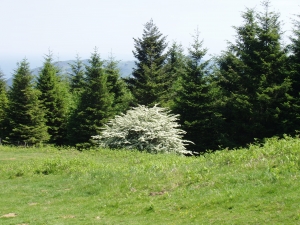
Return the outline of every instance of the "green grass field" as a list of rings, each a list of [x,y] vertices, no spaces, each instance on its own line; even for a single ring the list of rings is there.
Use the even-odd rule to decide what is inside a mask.
[[[152,224],[286,224],[300,224],[300,139],[287,137],[281,140],[269,139],[263,147],[252,145],[248,149],[230,150],[225,150],[196,157],[185,157],[173,155],[155,155],[144,153],[121,150],[108,150],[104,149],[80,152],[73,149],[57,149],[53,147],[33,148],[21,148],[0,146],[0,224],[38,225],[43,224]]]

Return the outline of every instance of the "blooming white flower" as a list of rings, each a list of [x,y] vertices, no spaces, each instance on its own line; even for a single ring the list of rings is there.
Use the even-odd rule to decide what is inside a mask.
[[[100,135],[92,136],[93,139],[98,141],[99,144],[103,147],[116,148],[135,149],[152,153],[168,153],[191,154],[191,152],[187,151],[185,147],[191,141],[182,140],[182,136],[186,132],[178,128],[180,125],[176,122],[179,115],[170,114],[169,110],[165,108],[159,107],[156,105],[151,108],[141,105],[134,107],[126,112],[127,113],[116,116],[106,124]]]

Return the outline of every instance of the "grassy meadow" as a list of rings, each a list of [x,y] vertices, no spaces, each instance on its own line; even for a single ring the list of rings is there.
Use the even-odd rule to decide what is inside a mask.
[[[34,148],[27,148],[0,146],[0,224],[38,225],[43,224],[115,224],[156,224],[266,224],[300,224],[300,139],[287,137],[280,140],[273,138],[267,140],[264,146],[252,145],[247,149],[227,150],[219,151],[197,157],[188,157],[160,154],[156,155],[132,151],[100,149],[79,152],[71,148],[64,148],[60,149],[52,147]]]

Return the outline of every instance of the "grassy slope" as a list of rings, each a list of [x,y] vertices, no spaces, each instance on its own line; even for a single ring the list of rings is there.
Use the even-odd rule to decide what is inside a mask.
[[[264,147],[252,146],[248,149],[229,151],[225,150],[196,158],[191,157],[187,158],[173,155],[154,155],[136,152],[103,150],[95,151],[79,152],[71,149],[67,150],[58,150],[53,148],[31,149],[0,147],[0,224],[152,224],[300,224],[300,139],[287,138],[282,140],[269,139]]]

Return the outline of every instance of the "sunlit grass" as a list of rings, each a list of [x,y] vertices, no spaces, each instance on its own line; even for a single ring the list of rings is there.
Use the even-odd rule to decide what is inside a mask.
[[[57,149],[53,147],[33,148],[15,148],[0,146],[0,224],[296,224],[300,223],[300,197],[299,193],[300,181],[300,139],[287,137],[281,140],[269,139],[263,147],[252,145],[248,149],[230,150],[225,150],[196,157],[184,157],[175,155],[151,154],[121,150],[116,151],[104,149],[80,152],[73,149]]]

